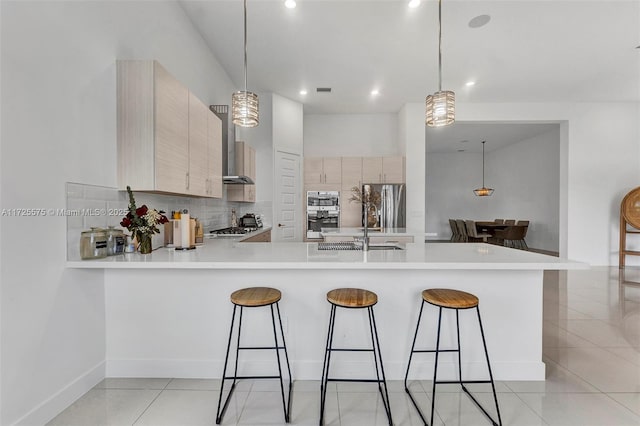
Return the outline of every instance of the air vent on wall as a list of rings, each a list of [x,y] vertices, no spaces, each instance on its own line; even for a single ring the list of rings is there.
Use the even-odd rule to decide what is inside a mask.
[[[319,93],[331,93],[332,89],[330,88],[324,87],[320,87],[315,90]]]

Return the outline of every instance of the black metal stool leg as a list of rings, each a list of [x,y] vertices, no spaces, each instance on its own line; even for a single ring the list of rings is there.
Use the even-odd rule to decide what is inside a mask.
[[[225,360],[222,377],[221,386],[217,410],[216,420],[216,424],[220,424],[221,422],[229,402],[232,393],[234,389],[236,384],[235,377],[238,374],[234,374],[234,380],[228,395],[225,401],[224,405],[221,410],[222,397],[224,389],[225,380],[231,343],[232,339],[233,329],[234,324],[237,305],[234,305],[231,324],[230,328],[227,348],[226,353]],[[236,360],[236,371],[237,369],[237,358]]]
[[[287,408],[287,403],[285,397],[283,378],[282,372],[281,361],[279,351],[274,310],[273,303],[270,307],[274,337],[274,346],[276,354],[279,375],[278,376],[280,384],[285,422],[288,423],[289,421],[289,414]],[[283,343],[284,341],[284,334],[283,337]]]
[[[490,379],[491,384],[496,408],[498,420],[498,425],[502,426],[501,416],[500,413],[495,386],[492,374],[487,347],[484,334],[482,323],[478,306],[476,306],[477,315],[481,333],[483,345],[485,353]],[[490,418],[494,425],[496,425],[496,423],[488,414],[484,409],[481,410]]]
[[[430,420],[430,424],[433,425],[433,421],[435,410],[435,399],[437,379],[437,371],[438,363],[440,348],[440,335],[441,327],[442,307],[440,307],[439,310],[437,332],[437,336],[435,354],[434,377],[433,381],[432,400],[431,415]]]
[[[319,425],[322,426],[324,423],[324,413],[326,397],[328,379],[332,345],[333,336],[335,321],[336,306],[332,304],[329,323],[329,327],[327,337],[327,344],[326,344],[322,378],[321,383],[321,397],[320,416]]]
[[[460,384],[464,389],[464,384],[462,380],[461,359],[461,352],[460,335],[459,314],[459,309],[455,309],[456,315],[456,326],[457,342],[458,350],[457,348],[458,356],[458,366],[459,380]]]
[[[423,311],[425,303],[423,299],[420,309],[418,319],[411,349],[408,363],[404,381],[405,392],[407,393],[412,403],[416,409],[422,421],[425,425],[429,425],[428,424],[422,412],[413,396],[410,391],[408,387],[408,378],[412,359],[414,352],[423,352],[421,351],[416,351],[415,348]]]
[[[290,420],[291,405],[292,389],[292,377],[286,344],[285,339],[284,332],[282,324],[280,312],[278,303],[275,303],[276,307],[282,340],[285,358],[289,380],[289,385],[287,401],[285,415],[285,421],[288,423]],[[276,348],[277,346],[277,339],[276,341]]]
[[[378,365],[377,360],[375,361],[378,384],[384,407],[388,418],[389,426],[393,426],[391,411],[390,402],[382,358],[381,351],[373,309],[372,307],[368,307],[370,322],[370,327],[372,324],[372,343],[374,343],[374,361],[376,358],[376,346],[377,348],[377,357],[380,362],[380,372],[382,376],[382,382],[384,385],[384,394],[382,393],[382,389],[380,385],[380,375],[378,372]],[[375,342],[373,342],[373,336],[375,336]]]

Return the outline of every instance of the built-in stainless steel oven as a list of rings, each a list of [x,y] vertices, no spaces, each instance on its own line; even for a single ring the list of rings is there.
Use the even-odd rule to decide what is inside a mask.
[[[339,204],[339,191],[307,191],[307,239],[321,239],[321,228],[339,228],[339,215],[340,211]]]

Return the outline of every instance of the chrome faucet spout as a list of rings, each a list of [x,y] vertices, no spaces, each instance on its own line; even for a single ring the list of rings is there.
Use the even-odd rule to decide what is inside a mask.
[[[368,214],[370,206],[371,192],[371,185],[363,185],[363,189],[362,193],[363,197],[364,213],[364,225],[363,230],[364,232],[362,250],[365,251],[369,251],[368,221]]]

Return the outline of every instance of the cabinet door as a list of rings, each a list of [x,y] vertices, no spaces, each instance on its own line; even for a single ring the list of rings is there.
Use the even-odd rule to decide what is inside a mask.
[[[256,200],[256,196],[255,185],[244,185],[245,189],[244,200],[246,202],[255,202]]]
[[[318,184],[323,183],[323,159],[320,157],[304,157],[304,184]]]
[[[363,157],[362,162],[362,183],[382,183],[383,167],[382,157]]]
[[[351,188],[356,187],[360,188],[362,184],[362,157],[342,157],[342,187],[343,191],[346,189],[350,190]]]
[[[208,118],[209,110],[200,100],[191,93],[189,93],[189,166],[189,172],[187,192],[191,195],[202,196],[209,196],[209,162],[208,153],[209,149],[208,126]]]
[[[383,183],[405,183],[405,176],[404,157],[383,157]]]
[[[350,202],[349,199],[351,196],[351,191],[343,189],[340,198],[340,227],[362,227],[362,205],[358,202]]]
[[[323,157],[323,183],[330,184],[336,184],[340,185],[342,181],[342,161],[341,157]]]
[[[223,185],[222,180],[222,122],[216,115],[209,111],[208,112],[208,127],[209,151],[207,157],[208,161],[209,179],[209,197],[222,198]]]
[[[187,193],[189,158],[188,133],[189,129],[189,90],[174,78],[159,64],[155,63],[155,190],[167,192],[182,193]]]

